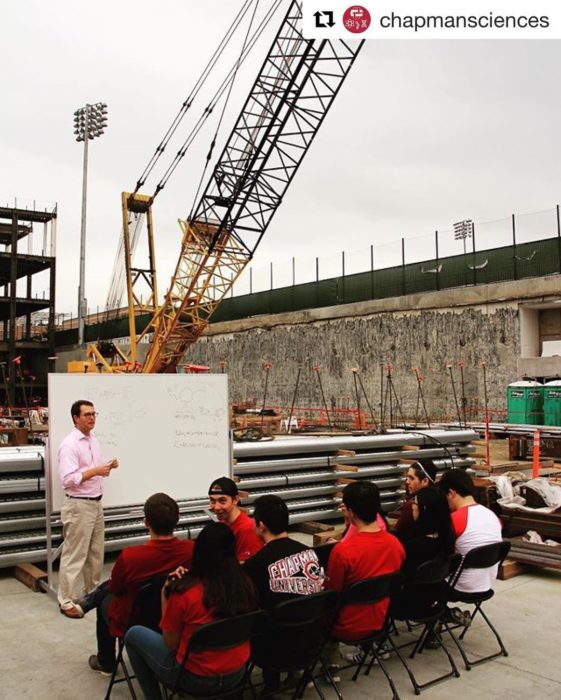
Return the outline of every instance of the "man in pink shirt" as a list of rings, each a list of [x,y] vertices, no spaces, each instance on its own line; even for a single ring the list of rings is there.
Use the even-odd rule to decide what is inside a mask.
[[[78,400],[71,406],[71,414],[75,427],[61,442],[58,452],[58,462],[61,481],[66,496],[61,511],[64,539],[59,571],[58,599],[61,613],[71,618],[83,617],[83,610],[73,601],[82,594],[77,588],[78,580],[82,574],[86,593],[93,591],[100,584],[104,554],[104,524],[102,502],[103,478],[108,477],[113,469],[119,467],[117,458],[104,462],[99,442],[91,433],[95,426],[96,414],[93,403],[86,400]]]

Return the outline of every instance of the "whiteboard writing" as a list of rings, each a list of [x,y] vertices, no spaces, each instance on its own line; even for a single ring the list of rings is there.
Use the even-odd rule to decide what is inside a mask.
[[[205,497],[210,483],[217,477],[232,474],[229,455],[227,375],[170,375],[91,374],[49,374],[49,435],[51,474],[49,480],[53,513],[59,511],[64,497],[58,476],[57,451],[61,441],[74,428],[69,411],[73,402],[80,399],[91,400],[98,415],[93,433],[101,443],[104,460],[118,458],[119,466],[104,481],[103,506],[120,506],[142,503],[153,493],[162,491],[177,499]]]

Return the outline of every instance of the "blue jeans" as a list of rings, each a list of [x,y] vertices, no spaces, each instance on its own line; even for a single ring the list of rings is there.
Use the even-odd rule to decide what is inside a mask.
[[[160,682],[169,687],[173,687],[181,668],[175,657],[175,651],[170,650],[166,645],[161,634],[143,626],[137,625],[130,628],[125,635],[126,649],[144,696],[145,700],[163,700],[159,684]],[[243,678],[245,666],[235,672],[223,675],[203,676],[198,676],[184,669],[178,691],[182,693],[197,695],[212,695],[231,688]]]
[[[79,603],[85,614],[96,608],[97,617],[96,622],[97,654],[99,662],[105,669],[112,670],[115,664],[116,659],[115,638],[111,636],[109,629],[109,615],[108,608],[112,595],[109,591],[109,581],[105,581],[92,591],[81,598]]]

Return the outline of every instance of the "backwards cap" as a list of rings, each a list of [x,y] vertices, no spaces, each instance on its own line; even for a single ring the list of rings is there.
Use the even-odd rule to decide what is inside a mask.
[[[208,495],[226,495],[235,498],[238,494],[238,488],[235,482],[231,479],[227,477],[220,477],[212,482],[209,488]]]

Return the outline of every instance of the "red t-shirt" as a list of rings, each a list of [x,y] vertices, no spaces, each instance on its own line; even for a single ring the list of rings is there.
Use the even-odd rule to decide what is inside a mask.
[[[398,539],[384,530],[376,532],[359,532],[334,546],[329,559],[326,587],[341,592],[351,584],[369,578],[399,571],[405,558],[405,551]],[[373,605],[346,605],[342,609],[332,631],[332,637],[348,640],[360,639],[383,626],[389,603],[389,597]]]
[[[181,565],[187,568],[191,566],[194,544],[192,540],[180,540],[176,537],[169,539],[152,539],[142,545],[127,547],[120,554],[113,567],[109,581],[109,590],[113,595],[109,604],[109,629],[112,636],[116,637],[121,636],[125,633],[135,595],[140,587],[147,581],[155,576],[166,574]]]
[[[244,562],[263,548],[263,543],[256,534],[254,520],[248,516],[245,512],[240,511],[239,515],[230,526],[236,541],[236,556],[239,562]]]
[[[161,627],[163,631],[180,633],[180,640],[175,659],[181,664],[191,638],[196,629],[202,625],[215,620],[214,612],[207,609],[203,602],[204,591],[202,583],[199,581],[183,593],[171,594],[161,620]],[[186,669],[192,673],[202,676],[209,676],[226,674],[235,672],[245,664],[249,658],[250,648],[249,641],[227,650],[202,652],[195,652],[188,657]]]

